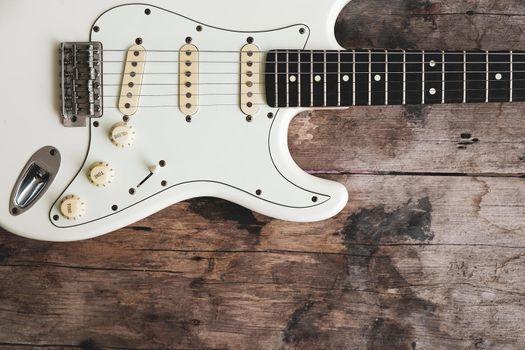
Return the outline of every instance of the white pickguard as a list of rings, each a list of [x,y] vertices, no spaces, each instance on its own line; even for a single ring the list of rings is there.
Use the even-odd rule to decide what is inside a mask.
[[[92,34],[91,40],[102,42],[104,46],[104,114],[98,127],[72,129],[61,126],[55,101],[58,97],[50,91],[58,86],[57,69],[47,72],[49,66],[57,57],[56,52],[59,41],[88,41],[88,36],[66,34],[67,23],[53,23],[47,33],[45,28],[35,29],[35,48],[29,49],[21,45],[28,33],[20,32],[16,45],[20,54],[40,52],[37,67],[33,68],[23,55],[8,62],[29,70],[22,79],[8,72],[7,82],[13,81],[13,88],[0,87],[2,96],[7,96],[7,113],[0,117],[1,149],[11,150],[3,172],[0,193],[0,225],[14,233],[37,239],[59,241],[85,239],[109,232],[139,220],[177,202],[198,196],[213,196],[229,200],[266,215],[291,221],[313,221],[326,219],[338,213],[347,203],[347,191],[342,185],[310,176],[296,166],[288,151],[287,142],[288,124],[299,110],[276,110],[264,105],[249,123],[239,107],[239,52],[250,35],[262,51],[274,49],[340,49],[332,35],[335,17],[346,1],[337,1],[331,8],[322,1],[311,1],[310,10],[287,17],[286,6],[304,8],[304,2],[298,1],[282,4],[274,0],[248,7],[244,1],[221,2],[221,8],[236,7],[231,17],[217,18],[217,2],[198,1],[175,8],[172,1],[156,1],[154,5],[120,5],[113,1],[91,1],[91,7],[79,1],[48,1],[45,6],[34,1],[24,0],[27,8],[56,6],[56,11],[67,17],[72,3],[89,13],[75,25],[75,33],[89,32],[94,22],[101,30]],[[177,106],[177,96],[141,96],[139,111],[130,120],[137,134],[135,145],[127,149],[116,148],[109,140],[108,134],[112,126],[124,117],[116,107],[120,93],[121,74],[126,52],[113,50],[127,50],[139,36],[148,52],[142,91],[143,95],[178,95],[178,51],[189,35],[200,51],[199,110],[189,124]],[[9,214],[8,199],[17,177],[31,155],[40,147],[52,145],[62,153],[62,167],[52,186],[38,203],[18,218]],[[97,188],[88,181],[87,172],[91,163],[105,161],[115,169],[115,180],[109,187]],[[69,221],[59,216],[60,199],[69,194],[79,195],[87,206],[86,214],[79,220]],[[164,159],[166,166],[130,196],[129,191],[148,175],[148,167]],[[11,12],[10,17],[22,12],[23,4],[0,4],[1,13]],[[20,103],[28,98],[27,86],[46,87],[46,91],[36,93],[35,102]],[[21,24],[5,23],[2,15],[0,27]],[[76,8],[70,15],[77,16],[83,12]],[[276,15],[277,3],[283,10]],[[151,15],[145,15],[145,8],[151,9]],[[196,25],[202,25],[203,31],[196,31]],[[5,67],[5,56],[0,59]],[[266,117],[271,111],[273,118]]]

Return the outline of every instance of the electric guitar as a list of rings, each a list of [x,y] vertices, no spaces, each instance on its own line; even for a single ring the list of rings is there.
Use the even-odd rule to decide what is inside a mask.
[[[525,56],[522,52],[379,50],[342,50],[333,34],[336,17],[348,0],[269,0],[256,2],[196,0],[189,1],[155,0],[151,3],[125,3],[115,0],[19,0],[0,2],[0,26],[5,50],[0,56],[4,84],[0,84],[3,112],[0,117],[0,148],[3,154],[0,178],[0,226],[16,234],[35,239],[53,241],[72,241],[95,237],[129,225],[179,201],[202,196],[220,197],[271,217],[300,222],[323,220],[338,214],[347,204],[348,194],[343,185],[308,175],[295,164],[286,145],[289,121],[301,110],[315,108],[345,108],[353,106],[525,101]]]

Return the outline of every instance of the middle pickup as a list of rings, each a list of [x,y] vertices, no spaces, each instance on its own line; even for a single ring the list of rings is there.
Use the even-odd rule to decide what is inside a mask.
[[[191,44],[187,44],[180,49],[179,56],[179,107],[182,113],[187,116],[193,115],[198,112],[199,102],[199,52],[197,47]]]
[[[145,48],[139,45],[134,45],[128,50],[125,64],[125,68],[122,80],[120,97],[118,106],[121,113],[127,116],[133,115],[138,111],[146,59],[146,53]]]

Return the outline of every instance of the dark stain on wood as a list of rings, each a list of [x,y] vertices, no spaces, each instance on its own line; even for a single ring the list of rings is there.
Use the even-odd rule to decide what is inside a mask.
[[[346,271],[348,271],[347,282],[354,289],[374,290],[379,292],[375,297],[375,301],[379,306],[379,312],[376,318],[372,320],[367,331],[367,349],[410,349],[415,339],[415,325],[413,320],[418,320],[418,327],[430,325],[430,329],[436,327],[436,320],[434,316],[435,305],[417,296],[411,288],[409,283],[398,270],[388,247],[382,247],[378,245],[392,243],[406,238],[420,242],[430,242],[434,237],[431,227],[432,219],[432,205],[428,196],[419,199],[411,200],[400,208],[389,211],[382,205],[369,209],[363,209],[349,217],[343,231],[344,241],[348,254]],[[404,252],[406,259],[416,260],[420,259],[415,249],[408,247]],[[403,292],[393,294],[391,290],[398,290]]]
[[[0,244],[0,263],[3,263],[7,261],[7,260],[15,255],[16,255],[17,250],[13,248],[2,244],[1,246]]]
[[[396,320],[381,318],[377,318],[372,324],[369,332],[367,335],[369,341],[367,345],[367,350],[387,349],[395,349],[397,350],[408,349],[407,345],[411,340],[407,333],[407,329],[403,328]],[[389,347],[386,347],[387,343]]]
[[[424,21],[431,22],[433,30],[438,30],[437,17],[441,10],[441,4],[426,0],[411,0],[406,2],[406,6],[409,17],[423,17]]]
[[[480,142],[479,138],[474,137],[469,133],[463,133],[460,135],[460,139],[458,143],[458,149],[468,149],[466,148],[470,145],[473,145]]]
[[[194,279],[190,282],[189,286],[191,289],[198,290],[202,288],[205,283],[205,279],[200,277]]]
[[[294,311],[291,317],[287,323],[286,327],[283,332],[283,341],[287,343],[296,343],[310,339],[315,339],[319,334],[319,330],[317,326],[312,323],[311,319],[305,317],[309,310],[314,306],[314,302],[308,300],[302,305]]]
[[[91,339],[89,339],[82,341],[79,345],[80,349],[83,350],[100,350],[101,348],[97,345],[95,341]]]
[[[134,231],[148,232],[152,232],[153,230],[153,228],[145,226],[131,226],[128,228]]]
[[[370,209],[363,209],[348,218],[348,222],[343,231],[346,245],[363,242],[394,242],[400,238],[404,238],[408,237],[418,241],[431,241],[435,235],[431,232],[432,210],[432,206],[429,198],[425,197],[420,199],[410,201],[403,206],[390,212],[383,205]]]
[[[415,48],[415,46],[403,32],[403,29],[389,22],[382,22],[379,29],[375,28],[371,28],[366,24],[371,18],[360,16],[355,16],[351,13],[346,16],[340,16],[336,23],[335,31],[339,34],[337,39],[341,45],[347,48],[367,48],[371,47],[389,49],[404,48],[406,49]],[[378,30],[380,34],[378,36],[372,35],[371,30]],[[376,41],[371,41],[372,37]]]
[[[422,127],[426,126],[428,117],[431,111],[431,106],[425,105],[410,105],[405,107],[405,111],[403,114],[406,119],[411,123],[418,126],[418,127]]]
[[[193,212],[209,220],[216,221],[229,220],[237,223],[237,227],[240,229],[245,230],[252,235],[259,235],[266,223],[256,219],[253,212],[236,204],[222,200],[213,198],[199,198],[194,200],[189,200],[189,209]]]

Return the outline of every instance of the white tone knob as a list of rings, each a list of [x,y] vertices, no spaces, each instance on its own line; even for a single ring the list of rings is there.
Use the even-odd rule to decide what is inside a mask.
[[[79,196],[73,195],[69,195],[63,199],[60,207],[60,211],[63,216],[68,220],[77,220],[85,214],[86,210],[86,206]]]
[[[105,187],[109,185],[113,181],[115,174],[114,170],[108,164],[103,162],[99,162],[92,165],[89,172],[89,179],[95,186],[100,187]]]
[[[135,139],[135,133],[132,126],[126,123],[122,122],[114,125],[111,131],[110,138],[112,142],[115,146],[123,148],[130,147],[133,143]]]

